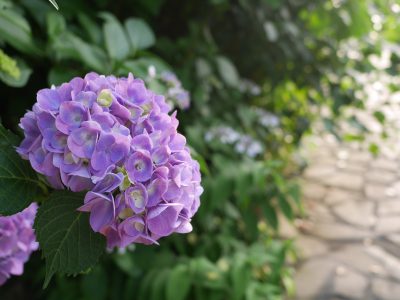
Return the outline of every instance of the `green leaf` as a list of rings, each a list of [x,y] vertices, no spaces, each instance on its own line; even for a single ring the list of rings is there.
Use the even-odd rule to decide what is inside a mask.
[[[192,158],[199,162],[200,167],[200,171],[204,173],[205,175],[209,176],[210,174],[210,172],[206,161],[203,156],[198,153],[194,148],[189,146],[191,152]]]
[[[19,76],[16,78],[6,73],[2,72],[0,72],[0,79],[6,84],[12,87],[21,87],[25,86],[29,79],[32,72],[32,70],[28,67],[24,61],[20,59],[16,59],[18,70],[19,68]]]
[[[142,280],[141,281],[140,287],[138,293],[138,299],[149,299],[150,297],[150,293],[152,289],[152,284],[153,286],[154,279],[159,272],[160,271],[155,269],[151,269],[146,273],[144,275],[144,279]]]
[[[278,196],[278,200],[279,206],[285,216],[288,220],[293,220],[294,216],[293,217],[293,212],[292,208],[290,204],[286,198],[285,195],[281,194]]]
[[[345,7],[346,10],[349,14],[351,21],[350,26],[348,26],[349,33],[353,36],[357,38],[362,36],[368,33],[371,29],[372,24],[368,9],[367,2],[365,1],[347,1]]]
[[[18,3],[20,3],[24,8],[24,9],[35,22],[40,25],[43,29],[46,28],[46,18],[48,13],[55,10],[54,9],[48,2],[47,2],[43,0],[19,0]]]
[[[385,122],[386,118],[384,113],[380,111],[375,111],[373,114],[376,119],[383,125]]]
[[[230,60],[225,57],[221,56],[220,56],[216,58],[217,67],[220,75],[224,82],[229,86],[233,87],[237,87],[239,82],[239,75],[236,69],[236,68]]]
[[[35,45],[32,37],[31,30],[29,24],[20,14],[15,11],[11,9],[4,9],[0,11],[0,38],[15,48],[20,51],[31,55],[40,53],[39,49]]]
[[[54,0],[49,0],[50,4],[51,3],[58,11],[59,9],[57,2]]]
[[[211,199],[211,204],[215,207],[221,207],[226,200],[227,202],[229,198],[232,194],[233,190],[233,184],[232,179],[222,174],[220,174],[220,176],[213,178],[212,182]]]
[[[186,299],[188,294],[190,290],[191,282],[191,277],[188,271],[188,267],[185,265],[179,265],[170,272],[166,288],[166,300],[182,300]]]
[[[79,71],[80,70],[66,68],[66,67],[59,66],[55,66],[49,71],[48,78],[48,82],[49,86],[54,85],[59,85],[70,80],[71,78],[82,75]]]
[[[118,76],[119,75],[125,75],[130,72],[135,76],[142,78],[146,78],[147,75],[148,77],[148,66],[139,62],[140,61],[134,60],[126,60],[120,67],[117,71]]]
[[[32,169],[27,161],[23,160],[16,152],[14,147],[18,144],[18,137],[0,125],[0,207],[0,215],[11,215],[19,212],[29,205],[41,191],[40,186],[42,184],[37,178],[36,174]]]
[[[243,299],[244,293],[245,295],[246,288],[249,283],[251,279],[251,268],[248,266],[244,255],[237,255],[232,262],[233,264],[231,272],[232,288],[232,299],[237,300]]]
[[[247,286],[246,293],[246,299],[256,300],[273,299],[280,299],[280,297],[276,297],[276,294],[280,292],[279,288],[274,285],[270,285],[268,284],[255,281],[253,281]]]
[[[91,69],[100,73],[107,73],[108,70],[107,65],[108,59],[106,53],[100,48],[94,45],[87,43],[80,38],[76,36],[69,32],[65,32],[56,39],[52,45],[55,53],[58,58],[70,58],[81,61],[85,65]]]
[[[134,51],[139,50],[146,49],[154,45],[155,41],[155,36],[152,30],[148,25],[148,24],[141,19],[137,18],[130,18],[125,21],[125,28],[128,34],[129,39],[132,47]]]
[[[118,71],[120,75],[126,75],[126,73],[131,72],[136,76],[144,78],[148,75],[148,69],[151,65],[155,67],[157,73],[167,70],[171,70],[171,67],[166,64],[163,60],[155,56],[150,57],[142,57],[138,59],[125,61],[124,63]]]
[[[368,148],[372,155],[373,154],[375,156],[377,156],[379,154],[380,150],[380,148],[378,144],[374,143],[370,143],[369,147]]]
[[[111,58],[118,60],[122,60],[126,58],[129,53],[129,45],[127,37],[123,28],[119,21],[117,19],[109,16],[103,26],[103,30],[105,41],[106,48],[108,53]]]
[[[50,38],[54,38],[61,34],[61,33],[65,31],[66,27],[66,23],[64,18],[60,13],[54,12],[52,12],[47,15],[47,33]]]
[[[144,12],[149,13],[152,15],[156,16],[158,15],[161,8],[162,8],[165,1],[166,0],[154,0],[150,1],[146,0],[139,0],[138,3],[143,11]]]
[[[68,191],[54,191],[39,209],[36,217],[34,226],[40,247],[43,252],[43,256],[46,260],[46,273],[44,287],[48,285],[53,275],[57,272],[72,275],[85,271],[96,263],[103,252],[106,246],[104,237],[100,234],[94,232],[89,225],[89,214],[77,211],[77,208],[83,204],[84,193],[75,193]]]
[[[282,279],[283,286],[284,286],[286,291],[287,291],[288,296],[292,298],[294,297],[296,289],[295,282],[293,278],[293,274],[291,272],[287,271],[285,272],[283,272]]]
[[[0,146],[16,146],[20,142],[20,138],[9,130],[8,130],[5,128],[0,124]]]
[[[204,257],[200,257],[191,260],[190,265],[190,269],[194,275],[193,282],[197,282],[202,286],[217,290],[223,288],[227,288],[226,283],[222,274],[221,273],[220,269],[206,258]]]
[[[263,0],[264,3],[265,1],[265,3],[273,8],[277,8],[282,5],[283,5],[282,1],[280,0]]]
[[[157,272],[151,285],[151,295],[150,299],[153,300],[157,300],[162,299],[165,294],[165,285],[169,274],[169,270],[167,269],[162,269]]]
[[[276,208],[272,206],[270,202],[267,199],[263,204],[263,209],[264,215],[268,223],[269,223],[276,231],[278,227],[278,221],[276,212]]]
[[[292,198],[296,204],[300,207],[301,205],[301,194],[300,187],[297,183],[293,182],[288,185],[288,193]]]
[[[0,0],[0,9],[5,9],[10,7],[13,5],[8,1],[10,0]]]
[[[17,65],[17,61],[5,53],[0,49],[0,74],[5,74],[17,80],[20,76],[20,70]]]
[[[92,42],[98,44],[101,42],[102,38],[102,34],[101,30],[97,24],[90,18],[87,15],[83,13],[78,13],[78,20],[82,28],[86,31],[87,35],[91,41]]]
[[[196,71],[198,78],[203,79],[208,77],[212,75],[212,70],[210,65],[206,60],[202,58],[198,58],[195,63],[196,69]]]
[[[79,38],[75,37],[73,40],[73,44],[76,50],[79,54],[81,60],[89,67],[99,72],[103,73],[107,73],[107,67],[105,64],[107,61],[106,55],[103,50],[99,48],[86,43]]]
[[[137,268],[136,268],[134,260],[130,252],[129,252],[122,253],[116,253],[113,257],[115,264],[124,272],[129,276],[133,276],[137,275]]]
[[[85,300],[103,300],[107,299],[108,281],[107,275],[103,268],[99,267],[94,268],[91,272],[83,277],[81,283],[81,289]]]
[[[344,134],[343,136],[343,140],[348,142],[359,141],[360,141],[360,142],[365,140],[365,136],[359,134],[355,134],[347,133],[349,134]]]

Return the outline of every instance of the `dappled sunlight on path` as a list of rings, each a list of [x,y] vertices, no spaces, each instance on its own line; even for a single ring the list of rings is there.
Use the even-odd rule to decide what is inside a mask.
[[[296,273],[297,299],[307,300],[316,299],[361,299],[365,300],[380,299],[400,300],[400,157],[395,153],[373,157],[368,151],[358,149],[349,145],[340,145],[331,139],[310,138],[306,146],[309,165],[303,176],[303,201],[307,215],[305,219],[297,223],[297,242],[300,258]]]

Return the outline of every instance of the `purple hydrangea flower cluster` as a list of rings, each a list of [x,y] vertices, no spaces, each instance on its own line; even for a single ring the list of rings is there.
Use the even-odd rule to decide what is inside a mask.
[[[90,224],[94,231],[99,232],[107,237],[109,247],[124,247],[132,243],[154,244],[161,237],[169,235],[174,232],[185,233],[192,231],[190,221],[200,205],[199,198],[202,192],[199,164],[192,159],[184,136],[177,132],[178,123],[176,112],[169,116],[170,108],[162,96],[154,93],[146,88],[142,80],[134,78],[131,73],[126,79],[89,73],[83,78],[76,78],[58,87],[39,91],[32,111],[27,112],[21,120],[20,126],[24,130],[25,138],[17,150],[23,158],[29,159],[32,166],[37,172],[46,176],[50,184],[55,188],[67,188],[73,191],[87,191],[81,211],[90,212]]]
[[[0,285],[4,284],[7,279],[12,275],[20,275],[23,273],[24,263],[28,260],[31,253],[38,249],[38,244],[35,239],[34,231],[32,227],[36,213],[37,206],[34,202],[27,208],[21,212],[11,216],[6,216],[0,217]]]

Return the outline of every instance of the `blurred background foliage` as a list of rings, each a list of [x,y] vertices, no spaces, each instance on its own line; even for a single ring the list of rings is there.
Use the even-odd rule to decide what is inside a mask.
[[[6,127],[16,131],[19,118],[34,104],[37,90],[52,84],[56,85],[90,71],[125,76],[130,72],[146,81],[152,89],[165,94],[170,87],[161,74],[173,71],[190,93],[191,103],[188,109],[176,99],[170,99],[179,111],[180,126],[201,166],[205,191],[200,209],[194,220],[194,231],[187,235],[177,235],[164,239],[159,247],[138,246],[105,255],[97,267],[73,278],[58,277],[46,290],[41,290],[44,274],[43,264],[37,252],[26,266],[25,275],[10,280],[0,291],[1,299],[157,299],[177,300],[184,299],[281,299],[294,294],[292,265],[296,258],[294,242],[279,237],[279,216],[284,215],[290,222],[301,214],[300,190],[296,178],[304,164],[296,150],[314,122],[322,119],[325,129],[346,140],[362,140],[369,130],[354,114],[346,117],[352,130],[344,136],[337,134],[337,120],[344,106],[363,108],[363,100],[376,77],[370,76],[363,80],[362,74],[385,74],[390,77],[397,74],[400,60],[399,35],[400,3],[394,0],[172,0],[98,1],[58,0],[58,11],[46,0],[0,0],[0,54],[1,118]],[[374,115],[380,123],[386,123],[385,114],[377,108]],[[383,83],[393,92],[399,88],[389,79]],[[377,144],[370,144],[370,151],[379,152]]]

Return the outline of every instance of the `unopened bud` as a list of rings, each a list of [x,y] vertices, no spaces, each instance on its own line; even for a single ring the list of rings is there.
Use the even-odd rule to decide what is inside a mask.
[[[100,106],[107,107],[111,106],[113,99],[113,97],[110,90],[108,89],[103,89],[99,94],[97,98],[97,102]]]

